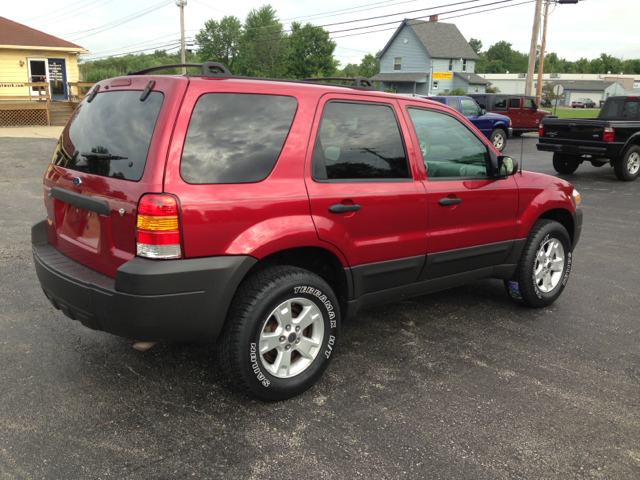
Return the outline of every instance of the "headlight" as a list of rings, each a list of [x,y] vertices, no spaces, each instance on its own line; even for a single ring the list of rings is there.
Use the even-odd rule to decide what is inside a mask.
[[[581,203],[581,196],[579,192],[575,189],[574,189],[572,193],[572,198],[575,206],[578,207]]]

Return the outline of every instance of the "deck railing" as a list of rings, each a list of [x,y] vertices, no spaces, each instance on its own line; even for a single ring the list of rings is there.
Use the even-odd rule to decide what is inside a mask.
[[[80,103],[85,96],[88,91],[95,83],[85,82],[67,82],[68,88],[69,98],[69,102]],[[75,88],[75,92],[74,94],[73,88]]]
[[[7,82],[20,87],[36,88],[37,94],[31,90],[29,95],[0,95],[0,116],[1,124],[6,124],[15,123],[21,125],[29,124],[29,120],[35,121],[36,117],[34,110],[45,110],[47,125],[50,125],[50,114],[51,100],[49,83],[45,82],[21,82],[17,85],[15,84],[19,82]],[[34,117],[33,119],[27,117]]]

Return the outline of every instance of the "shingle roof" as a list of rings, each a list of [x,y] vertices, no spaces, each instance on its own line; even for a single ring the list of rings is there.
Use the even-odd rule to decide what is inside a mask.
[[[603,91],[615,83],[617,82],[612,81],[589,80],[562,80],[558,81],[548,82],[555,86],[559,84],[563,86],[564,89],[573,90],[601,91]]]
[[[0,16],[0,45],[40,47],[48,47],[71,48],[84,51],[84,48],[75,44],[15,22]]]
[[[417,73],[379,73],[370,78],[374,81],[393,82],[414,82],[429,75],[425,72],[421,72]]]
[[[492,83],[487,80],[474,73],[458,72],[454,72],[454,75],[461,78],[470,84],[478,84],[489,85]]]
[[[478,56],[454,24],[450,24],[431,21],[412,20],[407,19],[402,23],[410,26],[433,58],[459,58],[471,60],[479,60]]]

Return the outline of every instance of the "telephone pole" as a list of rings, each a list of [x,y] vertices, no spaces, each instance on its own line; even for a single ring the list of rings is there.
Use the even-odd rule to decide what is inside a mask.
[[[180,15],[181,37],[181,62],[182,64],[186,63],[185,48],[184,22],[184,8],[187,4],[187,0],[176,0],[176,4],[180,9]],[[186,67],[182,67],[182,71],[183,75],[186,74]]]
[[[526,80],[525,95],[532,95],[533,78],[535,70],[535,63],[538,37],[540,29],[540,21],[542,2],[544,0],[536,0],[535,12],[529,58],[527,76]]]
[[[543,32],[541,49],[540,54],[538,77],[536,92],[536,104],[540,105],[541,90],[543,74],[544,58],[545,51],[546,45],[546,39],[547,27],[549,4],[550,6],[550,0],[546,0],[545,7]]]

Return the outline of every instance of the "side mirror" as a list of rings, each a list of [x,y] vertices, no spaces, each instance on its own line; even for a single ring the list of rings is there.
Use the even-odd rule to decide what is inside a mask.
[[[507,156],[498,156],[498,171],[500,177],[505,177],[510,176],[516,174],[519,168],[519,165],[517,160],[511,157]]]
[[[486,110],[483,108],[481,108],[480,113],[480,115],[484,115],[486,114]]]
[[[534,101],[533,103],[533,110],[536,111],[538,110],[538,106]]]

